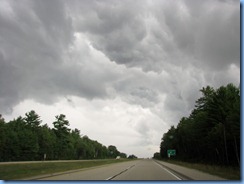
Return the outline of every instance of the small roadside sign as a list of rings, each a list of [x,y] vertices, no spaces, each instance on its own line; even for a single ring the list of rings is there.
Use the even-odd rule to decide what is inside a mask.
[[[168,157],[170,158],[171,155],[174,156],[176,155],[176,150],[167,150]]]

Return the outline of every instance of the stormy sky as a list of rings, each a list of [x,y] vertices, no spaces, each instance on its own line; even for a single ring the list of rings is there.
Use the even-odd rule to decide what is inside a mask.
[[[159,145],[162,137],[172,125],[177,125],[181,117],[189,115],[194,106],[195,101],[201,96],[200,89],[209,85],[215,88],[230,83],[240,86],[240,2],[236,0],[179,0],[175,1],[163,0],[55,0],[48,1],[38,0],[0,0],[0,112],[7,122],[34,109],[41,116],[42,121],[51,127],[56,115],[65,114],[70,123],[71,129],[78,128],[82,134],[105,145],[115,145],[119,151],[143,157],[152,157],[153,153],[159,151]]]

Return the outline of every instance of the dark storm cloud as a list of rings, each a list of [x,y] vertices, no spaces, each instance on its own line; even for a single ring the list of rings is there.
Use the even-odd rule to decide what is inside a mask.
[[[201,96],[199,90],[208,85],[215,87],[232,83],[239,86],[240,78],[240,2],[233,0],[179,0],[175,1],[165,0],[76,0],[52,0],[48,1],[24,0],[20,1],[10,0],[0,0],[0,114],[7,115],[9,120],[34,108],[37,112],[41,111],[43,118],[52,123],[51,117],[63,111],[78,128],[99,140],[114,144],[144,156],[149,153],[145,148],[157,152],[162,134],[171,126],[177,124],[182,116],[188,116],[194,106],[195,101]],[[115,139],[111,140],[111,131]],[[125,132],[129,133],[127,137],[123,136]],[[96,129],[102,125],[103,129]]]
[[[128,67],[136,67],[141,68],[144,72],[154,71],[158,73],[157,84],[153,85],[143,82],[144,78],[136,79],[132,77],[133,84],[128,80],[120,81],[116,83],[115,88],[121,95],[125,96],[127,102],[140,104],[144,107],[149,107],[159,102],[159,101],[145,97],[145,92],[139,91],[141,82],[143,86],[150,89],[156,93],[166,94],[165,106],[170,112],[179,110],[179,115],[172,115],[179,117],[190,112],[194,105],[195,100],[199,97],[199,90],[205,85],[212,85],[217,88],[221,82],[220,78],[215,76],[224,76],[219,73],[227,73],[232,63],[238,67],[240,64],[240,6],[238,1],[195,1],[191,0],[173,1],[155,0],[142,3],[138,1],[129,2],[119,1],[106,1],[100,2],[94,1],[83,3],[78,3],[78,9],[84,9],[82,16],[74,12],[73,21],[77,30],[85,33],[89,38],[93,46],[104,53],[110,60]],[[224,84],[231,82],[238,83],[233,77],[228,76],[223,78]],[[170,76],[160,79],[161,72],[165,72]],[[147,82],[152,82],[149,78]]]
[[[143,3],[139,2],[105,1],[102,2],[92,1],[90,6],[80,3],[80,7],[86,8],[86,12],[82,14],[83,20],[77,16],[74,20],[77,29],[86,32],[95,47],[105,53],[111,60],[129,67],[139,67],[146,71],[152,70],[159,72],[170,67],[169,63],[185,67],[185,63],[182,62],[182,58],[188,58],[191,63],[191,58],[195,58],[196,65],[208,69],[219,70],[226,69],[230,63],[234,63],[239,66],[240,44],[240,15],[239,2],[229,1],[193,1],[189,0],[181,1],[147,1]]]
[[[176,47],[175,49],[180,51],[185,57],[191,56],[197,60],[199,66],[206,70],[225,70],[232,62],[239,66],[240,60],[240,6],[238,2],[200,1],[184,0],[186,1],[179,1],[175,3],[171,1],[163,4],[163,11],[158,10],[156,14],[161,25],[168,28]],[[179,57],[176,63],[180,62]],[[175,13],[171,12],[173,9]]]
[[[1,104],[1,110],[9,108],[30,95],[29,92],[34,90],[38,94],[42,94],[40,91],[44,88],[52,88],[51,76],[56,72],[56,69],[62,59],[62,55],[63,51],[72,38],[72,33],[71,24],[64,12],[64,7],[61,1],[23,1],[20,3],[16,3],[16,1],[1,1],[1,5],[0,18],[0,51],[1,55],[0,60],[0,70],[1,80],[0,97]]]
[[[141,50],[138,51],[138,47],[147,34],[144,19],[144,5],[139,1],[109,1],[111,0],[102,2],[96,1],[85,1],[83,2],[77,1],[76,7],[74,13],[73,19],[75,27],[78,31],[85,32],[90,39],[92,44],[95,48],[100,50],[106,54],[111,60],[119,64],[125,64],[128,66],[135,66],[135,63],[142,61],[143,62],[142,58],[140,58]],[[70,4],[71,8],[74,9],[74,4]],[[79,14],[80,10],[84,12],[83,14]]]
[[[49,104],[55,102],[59,96],[70,94],[91,98],[104,96],[106,92],[103,83],[93,84],[91,83],[103,77],[98,74],[92,75],[92,72],[96,73],[96,71],[89,71],[84,67],[80,69],[76,64],[73,65],[68,59],[67,53],[74,40],[74,33],[71,20],[66,13],[64,5],[62,1],[24,1],[20,3],[13,1],[1,1],[1,10],[4,9],[4,11],[0,11],[0,70],[0,97],[1,111],[11,112],[12,107],[24,99],[29,98],[37,100]],[[88,54],[85,54],[81,59],[85,59]],[[89,50],[86,45],[84,49]],[[65,62],[70,62],[70,64],[65,64]]]
[[[145,108],[152,108],[163,103],[165,108],[169,111],[187,112],[193,107],[194,102],[199,95],[199,89],[207,84],[218,85],[228,82],[239,83],[232,73],[238,70],[240,61],[240,6],[238,1],[208,1],[192,0],[170,1],[162,0],[134,1],[124,0],[118,1],[110,0],[98,1],[92,0],[74,1],[23,1],[19,2],[0,0],[0,97],[1,111],[11,108],[19,102],[27,98],[33,99],[50,104],[56,101],[60,96],[73,95],[90,99],[97,98],[109,98],[113,95],[119,96],[125,101],[131,104],[138,104]],[[127,67],[118,68],[117,64]],[[235,70],[230,70],[233,65]],[[228,72],[228,76],[223,74]]]

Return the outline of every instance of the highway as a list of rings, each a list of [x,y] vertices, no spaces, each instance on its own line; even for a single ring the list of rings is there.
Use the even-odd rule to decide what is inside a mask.
[[[63,173],[59,173],[50,175],[40,176],[33,178],[28,178],[34,180],[138,180],[182,180],[223,180],[225,179],[212,175],[208,174],[195,170],[160,161],[157,161],[150,159],[139,160],[135,160],[126,162],[119,163],[100,166],[93,168],[81,169],[83,170],[70,171]]]

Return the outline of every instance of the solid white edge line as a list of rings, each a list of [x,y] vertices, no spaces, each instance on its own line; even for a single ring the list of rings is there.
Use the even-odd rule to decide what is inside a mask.
[[[166,171],[173,176],[179,180],[183,180],[171,172],[170,171],[159,164],[155,162],[155,163]]]

